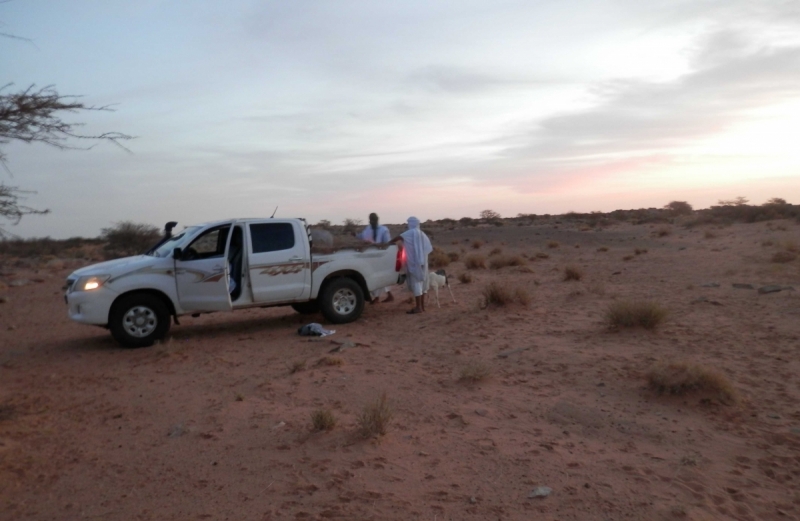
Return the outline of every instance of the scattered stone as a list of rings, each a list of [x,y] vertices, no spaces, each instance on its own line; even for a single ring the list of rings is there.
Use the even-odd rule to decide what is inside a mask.
[[[478,502],[476,497],[472,496],[471,498],[470,496],[469,502],[472,504],[476,504]]]
[[[596,385],[599,387],[604,387],[605,385],[605,383],[603,382],[601,382]]]
[[[680,246],[679,251],[686,250],[686,247],[681,247]]]
[[[767,415],[769,418],[778,420],[781,419],[781,416],[777,414],[772,413]]]
[[[527,347],[522,347],[524,348],[519,348],[511,350],[498,353],[498,358],[508,358],[510,355],[518,353],[524,351],[528,349]]]
[[[286,424],[286,423],[282,421],[271,428],[274,430],[279,429],[285,426]]]
[[[528,498],[544,498],[550,495],[552,491],[552,488],[540,486],[535,488],[529,493]]]
[[[775,285],[766,285],[768,286],[763,286],[759,288],[758,289],[758,293],[761,294],[766,294],[779,292],[785,289],[781,286]]]
[[[755,288],[750,284],[738,283],[734,283],[733,282],[732,287],[738,289],[749,289],[751,290]]]
[[[475,412],[478,416],[480,416],[484,417],[488,415],[488,410],[484,409],[476,409]]]
[[[15,287],[21,287],[30,284],[31,281],[27,279],[16,279],[18,280],[11,281],[8,286]]]
[[[0,296],[0,303],[8,303],[9,301],[8,297],[4,296]]]
[[[615,271],[617,272],[613,272],[612,275],[619,275],[623,272],[619,271]]]
[[[716,282],[709,282],[711,283],[702,284],[702,286],[700,287],[716,288],[720,287],[720,284]]]

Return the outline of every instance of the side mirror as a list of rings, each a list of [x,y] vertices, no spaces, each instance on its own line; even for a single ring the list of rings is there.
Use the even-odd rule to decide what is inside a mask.
[[[178,247],[173,250],[173,258],[177,260],[180,260],[182,256],[182,249]]]

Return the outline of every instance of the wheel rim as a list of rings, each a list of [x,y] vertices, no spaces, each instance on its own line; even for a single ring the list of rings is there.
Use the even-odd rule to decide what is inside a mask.
[[[140,338],[146,337],[154,332],[158,325],[158,319],[156,314],[151,308],[144,306],[135,306],[127,311],[123,317],[123,326],[126,332],[133,337]]]
[[[333,296],[333,308],[336,313],[342,315],[346,315],[354,311],[357,305],[357,297],[354,291],[346,288],[342,288],[335,292]]]

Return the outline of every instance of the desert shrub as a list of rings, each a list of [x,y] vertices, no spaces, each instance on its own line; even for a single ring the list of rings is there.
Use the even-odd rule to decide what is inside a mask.
[[[488,378],[491,373],[489,367],[480,361],[471,361],[459,370],[459,376],[458,381],[469,384],[474,384],[482,381]]]
[[[707,239],[712,239],[717,237],[717,234],[711,231],[705,231],[704,236]]]
[[[487,269],[486,259],[483,255],[473,254],[466,257],[464,261],[466,268],[471,269]]]
[[[494,269],[499,269],[504,267],[513,266],[524,266],[526,263],[525,259],[519,255],[514,255],[512,256],[498,256],[491,259],[490,260],[489,268]]]
[[[473,277],[471,273],[467,272],[464,272],[459,275],[458,280],[462,283],[466,283],[464,284],[470,283],[473,281]]]
[[[653,367],[647,374],[647,379],[650,386],[655,392],[679,395],[695,392],[702,392],[713,396],[723,403],[735,403],[738,399],[738,394],[733,386],[726,376],[714,370],[694,364],[680,363],[659,364]]]
[[[563,281],[569,281],[574,280],[578,281],[582,279],[584,275],[583,271],[579,268],[575,266],[565,266]]]
[[[350,234],[355,233],[362,224],[362,220],[358,219],[348,218],[344,220],[343,225],[342,232],[345,234]]]
[[[643,254],[648,253],[648,250],[646,249],[640,249],[638,248],[634,250],[635,255],[639,255]]]
[[[515,297],[511,290],[507,287],[496,282],[492,282],[484,288],[482,292],[484,307],[491,305],[496,305],[503,306],[511,303],[514,301]]]
[[[295,361],[288,365],[289,370],[290,374],[294,374],[301,371],[305,370],[306,366],[306,360],[303,360],[299,361]]]
[[[495,247],[490,251],[489,256],[491,256],[498,255],[502,253],[502,249],[498,247]]]
[[[460,258],[460,256],[458,252],[448,252],[448,254],[447,254],[451,262],[457,262]]]
[[[596,249],[597,252],[606,252],[610,249],[609,248],[605,246],[602,246]]]
[[[480,240],[474,240],[472,243],[472,248],[475,249],[480,249],[484,244],[484,242]]]
[[[365,405],[357,419],[360,434],[365,438],[369,438],[386,434],[390,422],[393,416],[393,411],[387,399],[386,393],[384,391],[376,401]]]
[[[330,431],[336,426],[337,421],[332,411],[325,409],[318,409],[313,412],[311,416],[312,426],[314,431]]]
[[[798,257],[795,253],[788,251],[779,251],[774,254],[770,260],[774,263],[787,263],[793,261]]]
[[[525,265],[526,266],[520,266],[517,271],[520,273],[524,273],[529,274],[536,272],[529,266]]]
[[[545,259],[549,259],[550,255],[544,252],[538,252],[535,254],[535,258],[544,260]]]
[[[514,295],[516,301],[524,306],[528,306],[532,300],[530,295],[526,289],[522,287],[517,287]]]
[[[148,250],[158,242],[161,237],[161,234],[158,228],[149,224],[135,223],[131,221],[122,221],[109,228],[103,228],[101,231],[101,238],[106,241],[104,249],[108,258],[124,257],[141,254]]]
[[[623,256],[622,259],[624,261],[628,261],[633,259],[635,257],[632,255],[625,255],[627,256]]]
[[[531,302],[531,298],[526,289],[519,287],[512,291],[510,288],[497,282],[492,282],[483,288],[481,306],[484,309],[490,305],[503,306],[516,302],[526,306]]]
[[[442,250],[438,248],[434,247],[433,251],[429,254],[428,259],[429,266],[433,268],[443,268],[448,266],[451,262],[450,257],[447,253]]]
[[[559,242],[553,240],[546,242],[547,247],[553,249],[557,248],[560,246]]]
[[[652,301],[618,301],[609,305],[605,313],[605,321],[609,327],[619,328],[642,327],[646,329],[653,329],[663,322],[669,312],[657,303]]]
[[[774,245],[774,242],[771,240],[765,240],[761,242],[762,247],[770,247]]]
[[[662,237],[669,236],[671,233],[671,229],[667,227],[662,227],[657,229],[654,233],[657,237]]]
[[[798,246],[798,243],[792,240],[787,240],[782,245],[784,249],[785,250],[789,252],[793,252],[795,253],[800,252],[800,246]]]
[[[688,202],[682,201],[672,201],[666,205],[665,205],[664,209],[669,211],[673,215],[689,215],[693,213],[693,208]]]

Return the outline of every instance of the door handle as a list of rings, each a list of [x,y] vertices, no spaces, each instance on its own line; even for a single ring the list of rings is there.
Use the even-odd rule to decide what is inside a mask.
[[[289,259],[290,262],[302,261],[303,259],[303,257],[298,256],[294,256],[290,258]]]

